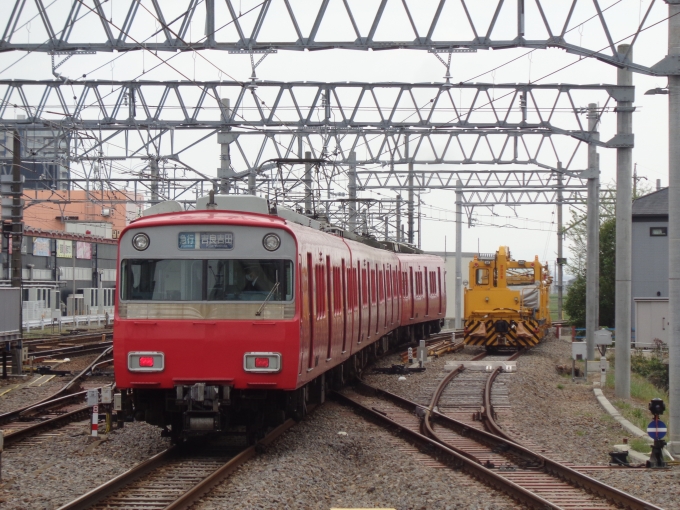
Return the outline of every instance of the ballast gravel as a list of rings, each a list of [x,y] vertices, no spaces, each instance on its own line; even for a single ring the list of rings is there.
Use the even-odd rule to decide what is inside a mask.
[[[89,419],[68,426],[9,447],[2,453],[2,479],[0,483],[0,507],[4,510],[42,509],[53,510],[111,479],[169,446],[169,440],[160,437],[159,429],[143,423],[127,423],[123,429],[110,432],[105,440],[91,440]]]
[[[506,509],[519,507],[514,501],[494,491],[462,472],[433,466],[429,456],[412,451],[408,442],[335,402],[329,401],[243,466],[194,505],[195,509],[237,508],[242,509],[317,509],[364,507],[408,509]],[[570,357],[570,341],[552,338],[520,357],[517,372],[504,375],[513,412],[500,416],[501,424],[531,446],[547,451],[549,456],[578,465],[606,465],[609,460],[608,452],[628,434],[600,408],[593,394],[593,384],[576,383],[557,373],[556,366],[568,364]],[[3,478],[0,484],[0,509],[54,509],[169,446],[168,440],[160,437],[159,429],[140,423],[127,424],[124,429],[110,433],[106,441],[94,444],[87,437],[87,422],[58,431],[37,444],[9,448],[3,455]],[[665,471],[635,470],[596,470],[587,472],[592,476],[664,508],[680,508],[680,470],[675,468]],[[443,369],[447,361],[470,359],[481,351],[467,348],[427,363],[427,371],[399,380],[399,375],[365,374],[366,382],[423,403],[446,373]],[[400,362],[397,354],[380,360],[378,367]]]

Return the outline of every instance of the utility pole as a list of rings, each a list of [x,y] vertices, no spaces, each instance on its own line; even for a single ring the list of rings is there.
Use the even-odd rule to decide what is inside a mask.
[[[220,166],[217,171],[218,176],[220,180],[219,189],[219,193],[224,194],[228,194],[231,188],[231,184],[229,178],[235,174],[231,166],[230,151],[230,144],[237,138],[230,131],[231,128],[227,128],[218,132],[218,142],[220,145]],[[221,102],[225,111],[222,115],[222,121],[226,123],[230,120],[231,113],[230,106],[230,100],[222,97]]]
[[[151,187],[151,203],[154,205],[159,202],[159,175],[158,162],[156,159],[152,158],[149,163],[150,168],[151,180],[150,189]]]
[[[456,243],[455,266],[455,330],[462,329],[462,240],[462,181],[457,179],[456,184]]]
[[[349,154],[348,190],[348,195],[349,201],[348,205],[349,209],[349,231],[355,235],[357,228],[357,198],[356,173],[357,169],[356,164],[356,153],[352,150]]]
[[[562,166],[561,162],[558,162],[558,170],[557,178],[558,184],[557,207],[557,266],[556,270],[557,274],[557,288],[558,298],[557,302],[558,310],[558,320],[563,321],[563,266],[565,262],[563,256],[563,241],[564,237],[563,216],[563,173],[561,172]]]
[[[632,147],[617,147],[616,236],[615,330],[616,334],[615,354],[616,358],[615,373],[615,394],[617,398],[630,399],[630,359],[631,337],[631,299],[632,249],[631,237],[632,231]],[[632,138],[632,113],[634,109],[632,101],[619,101],[617,105],[617,136],[623,139]],[[617,85],[633,86],[632,71],[621,67],[617,72]],[[632,60],[632,51],[630,45],[624,44],[618,46],[618,53],[622,56],[627,55],[629,60]]]
[[[588,165],[587,216],[586,220],[587,230],[586,277],[586,338],[587,360],[595,360],[595,333],[599,327],[599,229],[600,225],[599,216],[599,177],[600,173],[599,166],[599,157],[594,143],[590,143],[588,147]],[[588,106],[588,130],[595,141],[599,140],[598,124],[599,118],[597,104],[591,102]]]
[[[12,246],[11,269],[11,286],[15,288],[22,288],[22,255],[21,249],[22,245],[23,231],[22,189],[21,174],[21,139],[18,131],[14,131],[13,136],[13,153],[11,190],[12,196],[12,211],[11,215],[12,229],[11,246]],[[12,372],[17,375],[22,374],[22,353],[23,347],[22,343],[23,323],[23,306],[22,303],[20,307],[19,336],[19,340],[15,343],[15,347],[12,353]],[[23,292],[21,289],[20,294],[23,301]]]
[[[414,183],[413,164],[410,160],[409,147],[409,135],[406,135],[405,142],[405,154],[408,161],[408,179],[407,186],[408,196],[407,213],[408,243],[414,244]]]
[[[306,162],[303,180],[305,196],[304,197],[304,214],[312,214],[312,165],[310,162]],[[305,154],[305,159],[311,159],[311,152],[307,151]]]
[[[396,222],[396,238],[397,242],[403,242],[402,235],[401,212],[402,200],[401,195],[397,195]]]
[[[668,71],[669,89],[669,210],[668,233],[669,257],[669,313],[670,331],[668,335],[669,343],[669,447],[672,454],[680,454],[680,70],[677,63],[680,56],[680,5],[672,0],[666,0],[669,8],[668,25],[669,35],[667,59],[672,60],[673,68]]]

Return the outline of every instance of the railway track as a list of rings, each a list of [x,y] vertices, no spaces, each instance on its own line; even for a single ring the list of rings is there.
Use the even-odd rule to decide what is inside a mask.
[[[237,468],[256,455],[258,449],[268,445],[296,423],[292,420],[288,420],[268,434],[256,444],[246,448],[236,443],[232,435],[201,443],[192,441],[172,447],[139,464],[126,472],[58,509],[61,510],[74,510],[115,508],[121,510],[141,508],[151,510],[161,509],[174,510],[187,508],[215,486],[226,478]]]
[[[102,358],[108,355],[108,351],[101,355],[59,390],[46,398],[29,405],[0,415],[0,425],[4,433],[4,442],[6,446],[15,444],[25,439],[66,424],[86,418],[91,410],[83,404],[87,390],[74,392],[80,383],[91,371],[94,366],[102,362]]]
[[[401,431],[433,453],[439,462],[455,468],[459,468],[497,490],[502,491],[523,505],[533,508],[611,509],[616,508],[641,509],[657,509],[658,507],[604,484],[564,464],[517,443],[496,424],[496,413],[510,406],[503,385],[495,386],[494,381],[503,376],[499,368],[490,373],[465,369],[460,364],[426,397],[418,396],[415,402],[361,382],[353,390],[334,394],[337,399]],[[503,356],[487,356],[483,353],[478,359],[497,359]]]

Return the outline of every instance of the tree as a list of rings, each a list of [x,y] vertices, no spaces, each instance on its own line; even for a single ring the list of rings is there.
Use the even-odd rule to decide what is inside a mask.
[[[570,323],[578,327],[585,327],[586,285],[587,266],[586,261],[587,235],[586,230],[586,214],[578,209],[571,209],[571,220],[565,229],[565,235],[571,241],[570,252],[572,256],[566,270],[576,278],[570,286],[565,299],[564,310],[570,319]],[[615,205],[613,201],[603,201],[600,205],[600,233],[599,258],[600,266],[599,289],[599,326],[614,327],[615,313],[615,280],[616,230]],[[647,187],[639,185],[634,199],[651,191]],[[615,198],[615,187],[608,187],[611,196]]]
[[[599,289],[600,293],[599,316],[599,322],[601,326],[614,327],[615,291],[615,258],[616,238],[615,234],[616,226],[615,218],[608,218],[600,225],[600,246],[599,252],[600,268]],[[587,268],[584,260],[575,275],[575,279],[570,286],[566,298],[564,308],[570,319],[571,324],[580,327],[585,327],[586,291],[586,280]]]

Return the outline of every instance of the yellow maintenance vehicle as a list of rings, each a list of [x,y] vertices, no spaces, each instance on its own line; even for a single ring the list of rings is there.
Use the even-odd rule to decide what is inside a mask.
[[[537,256],[531,261],[512,259],[508,247],[500,247],[496,254],[478,254],[469,264],[469,282],[465,283],[464,306],[464,343],[468,345],[485,346],[489,352],[501,347],[519,349],[535,346],[544,338],[551,326],[549,307],[549,290],[552,280],[546,265],[541,265]]]

